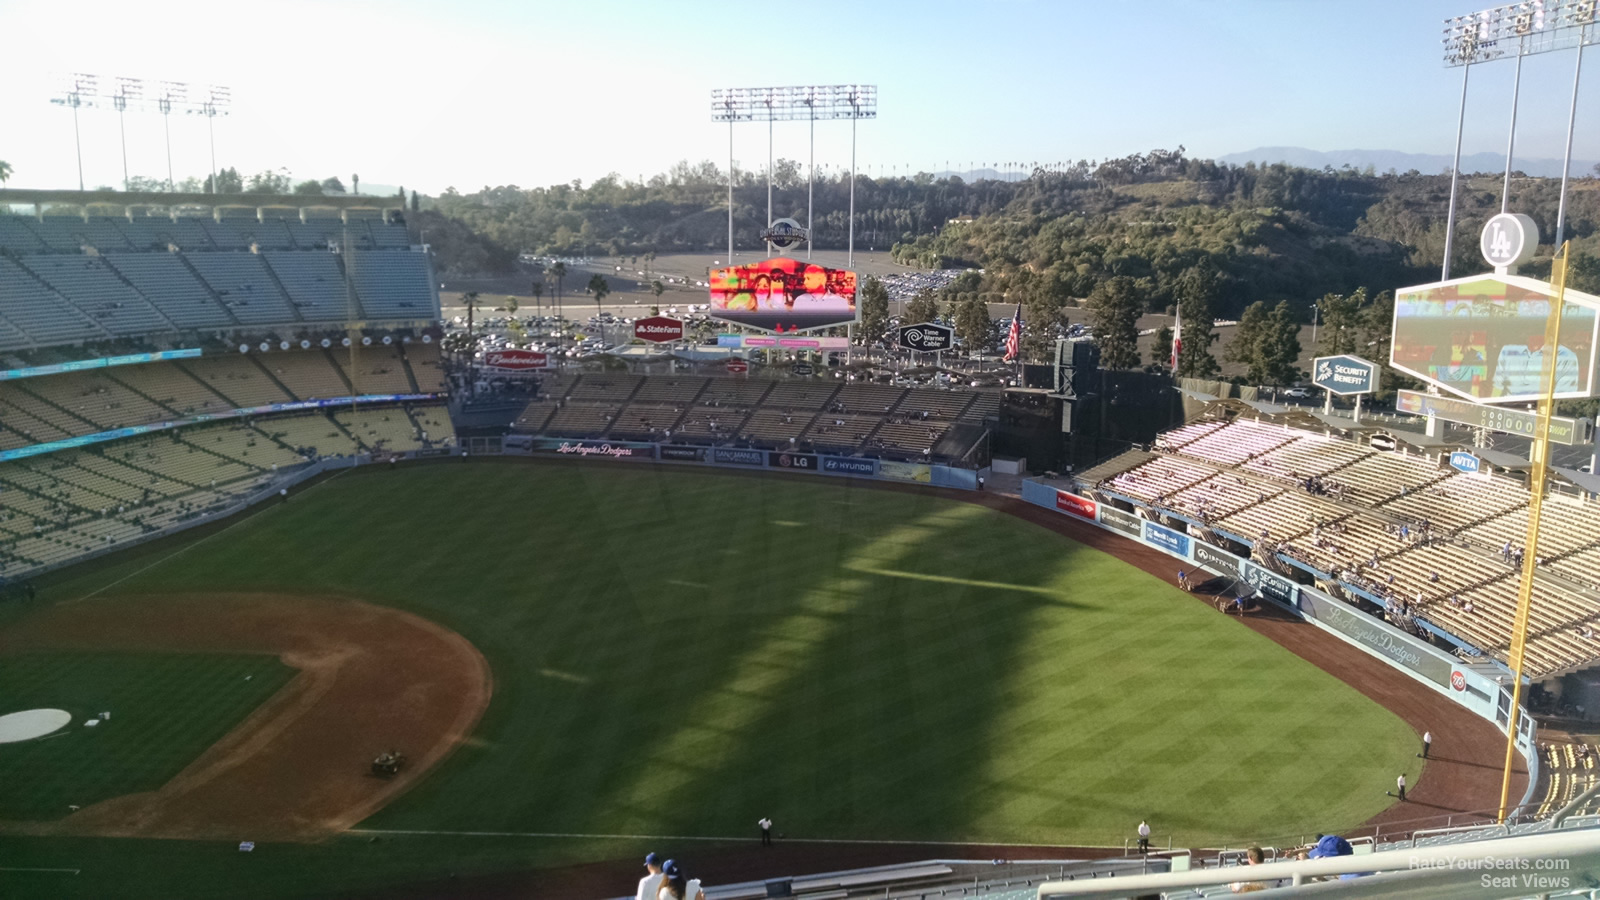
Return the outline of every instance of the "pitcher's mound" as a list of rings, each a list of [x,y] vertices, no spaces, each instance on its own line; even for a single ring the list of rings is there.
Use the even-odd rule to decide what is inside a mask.
[[[29,740],[53,733],[69,724],[72,720],[72,715],[66,711],[58,709],[34,709],[0,716],[0,744],[19,742]]]

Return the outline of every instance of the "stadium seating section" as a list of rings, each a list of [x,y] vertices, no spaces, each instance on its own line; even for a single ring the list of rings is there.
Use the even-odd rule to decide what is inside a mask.
[[[1148,453],[1129,453],[1084,475],[1087,485],[1109,499],[1149,509],[1200,536],[1224,539],[1251,547],[1258,561],[1278,558],[1311,574],[1317,581],[1390,611],[1392,620],[1443,636],[1467,655],[1486,654],[1503,662],[1507,656],[1521,572],[1515,557],[1524,538],[1528,512],[1527,484],[1512,477],[1467,475],[1445,466],[1437,452],[1380,451],[1343,439],[1277,424],[1244,420],[1201,420],[1165,432]],[[1549,495],[1545,509],[1524,671],[1538,681],[1591,666],[1600,658],[1600,500],[1561,493]]]
[[[427,255],[411,250],[404,225],[373,219],[225,218],[91,217],[48,215],[42,217],[0,216],[0,351],[183,332],[365,322],[435,320],[440,313]]]
[[[980,424],[999,410],[998,392],[952,391],[802,380],[769,380],[729,377],[671,376],[644,377],[617,373],[547,377],[538,397],[521,411],[514,425],[518,431],[576,438],[598,438],[725,444],[777,448],[806,445],[819,451],[926,460],[956,424]]]
[[[267,487],[277,473],[322,457],[386,451],[400,452],[453,446],[454,434],[442,404],[409,407],[390,406],[223,421],[0,463],[0,578],[25,577],[29,572],[116,545],[231,505]]]

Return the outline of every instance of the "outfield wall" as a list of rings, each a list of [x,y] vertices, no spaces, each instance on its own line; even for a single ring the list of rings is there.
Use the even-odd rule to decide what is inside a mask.
[[[1204,569],[1252,585],[1266,597],[1306,621],[1380,659],[1424,685],[1493,724],[1503,734],[1507,733],[1511,707],[1511,691],[1485,671],[1488,666],[1472,666],[1424,641],[1320,591],[1273,572],[1253,562],[1181,532],[1127,512],[1037,481],[1023,480],[1021,498],[1030,503],[1106,529]],[[1516,746],[1526,761],[1530,781],[1520,804],[1528,805],[1540,779],[1536,724],[1525,708],[1519,710]]]
[[[749,470],[759,469],[862,478],[972,490],[978,489],[979,471],[943,465],[750,448],[717,447],[639,442],[569,439],[513,434],[504,439],[501,450],[504,455],[607,459],[621,461],[674,463]]]

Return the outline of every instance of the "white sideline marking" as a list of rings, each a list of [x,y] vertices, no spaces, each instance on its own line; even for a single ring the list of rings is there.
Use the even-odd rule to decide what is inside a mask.
[[[259,508],[233,523],[211,534],[183,547],[164,557],[140,569],[77,598],[62,601],[57,605],[66,606],[85,601],[122,583],[138,576],[234,528],[279,505],[271,501],[270,497],[261,502]],[[330,481],[355,467],[347,467],[340,470],[326,481]]]
[[[13,867],[0,867],[0,872],[31,872],[54,873],[69,873],[75,875],[79,875],[81,870],[77,869],[57,868],[14,867]]]
[[[550,833],[532,832],[425,830],[391,829],[365,829],[346,829],[347,834],[383,835],[494,837],[625,840],[757,842],[760,837],[694,836],[642,834]],[[1054,844],[981,841],[957,841],[811,838],[776,838],[784,843],[827,844],[959,846],[993,846],[1039,848],[1055,848],[1069,845]],[[1079,844],[1070,846],[1094,849],[1115,849],[1122,845],[1103,845]]]

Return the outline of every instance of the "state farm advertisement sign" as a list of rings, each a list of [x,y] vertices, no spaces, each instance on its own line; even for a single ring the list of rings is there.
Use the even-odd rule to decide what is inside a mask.
[[[684,326],[681,320],[660,316],[652,316],[636,320],[634,324],[634,337],[644,341],[662,343],[679,341],[684,338]]]
[[[549,354],[535,351],[516,349],[486,351],[483,361],[485,367],[508,371],[524,371],[550,368],[551,362]]]
[[[1056,507],[1060,510],[1092,521],[1096,519],[1096,502],[1062,491],[1056,491]]]

